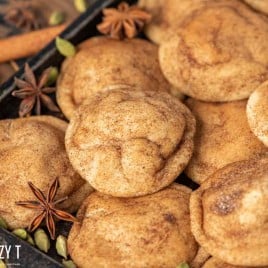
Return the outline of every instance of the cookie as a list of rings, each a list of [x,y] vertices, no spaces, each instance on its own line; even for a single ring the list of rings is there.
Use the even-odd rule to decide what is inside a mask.
[[[265,152],[268,150],[255,136],[249,128],[246,112],[246,107],[247,101],[240,101],[225,103],[208,103],[192,99],[188,99],[186,103],[194,115],[197,121],[196,134],[194,140],[195,147],[193,155],[186,169],[186,174],[195,181],[200,184],[209,176],[219,169],[230,163],[237,161],[249,159]]]
[[[116,40],[104,37],[95,37],[86,41],[80,45],[80,49],[74,57],[66,59],[63,63],[61,73],[57,82],[57,90],[56,94],[58,104],[67,118],[70,118],[76,108],[93,93],[100,91],[104,91],[119,88],[124,88],[134,90],[170,91],[170,85],[164,77],[160,69],[158,58],[158,47],[143,39],[120,40]]]
[[[166,93],[148,91],[122,90],[101,92],[93,96],[81,105],[74,114],[67,129],[65,142],[70,161],[79,174],[100,192],[114,196],[127,197],[144,195],[158,191],[173,182],[186,166],[192,154],[193,148],[193,138],[195,131],[195,120],[188,108],[177,99]]]
[[[191,194],[190,203],[191,230],[199,244],[210,254],[224,262],[243,267],[248,266],[268,266],[268,212],[267,208],[268,200],[268,155],[259,158],[233,163],[217,171],[205,181],[201,185],[198,189]]]
[[[0,203],[0,216],[5,219],[10,228],[25,228],[38,215],[38,211],[24,208],[16,205],[15,201],[36,200],[28,185],[29,180],[42,191],[46,192],[56,177],[58,177],[60,185],[56,199],[58,199],[66,196],[70,196],[70,200],[59,205],[59,208],[64,208],[69,212],[74,212],[81,204],[84,199],[93,189],[75,172],[70,163],[65,150],[64,143],[65,130],[67,126],[66,122],[50,116],[36,116],[22,119],[10,119],[0,121],[0,184],[1,188]]]
[[[174,268],[180,263],[186,261],[190,262],[195,256],[197,249],[197,245],[190,230],[189,205],[190,189],[182,185],[174,184],[167,188],[151,195],[134,198],[119,198],[113,197],[96,192],[89,195],[78,212],[77,217],[80,222],[73,225],[68,238],[68,248],[71,257],[80,268],[97,267],[107,267],[111,268],[130,267],[137,268],[141,267],[168,268]]]
[[[221,102],[247,99],[254,89],[268,79],[268,18],[253,11],[242,2],[234,1],[229,1],[216,1],[199,10],[188,16],[169,40],[161,44],[159,51],[160,66],[165,76],[169,81],[173,85],[183,93],[198,100],[213,102]]]
[[[139,6],[149,12],[152,16],[152,19],[145,27],[144,31],[147,37],[155,43],[160,44],[168,40],[169,36],[175,33],[178,27],[187,16],[192,13],[196,10],[204,6],[209,0],[156,0],[139,0],[138,3]]]
[[[247,104],[247,116],[249,125],[252,131],[260,141],[262,141],[267,147],[268,145],[268,109],[267,111],[268,103],[268,81],[259,86],[252,94],[251,94]]]

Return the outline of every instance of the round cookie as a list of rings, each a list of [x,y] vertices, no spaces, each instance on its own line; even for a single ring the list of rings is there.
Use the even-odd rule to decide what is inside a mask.
[[[268,1],[266,0],[244,0],[244,1],[258,11],[265,13],[267,16],[268,12]]]
[[[92,186],[100,192],[114,196],[125,197],[144,195],[158,191],[173,182],[186,166],[192,154],[193,148],[193,138],[195,131],[195,120],[188,108],[177,99],[166,93],[147,91],[136,91],[132,90],[113,90],[99,93],[93,96],[81,105],[74,114],[71,120],[66,133],[65,142],[70,161],[74,167],[84,179],[88,180]]]
[[[46,116],[27,117],[29,118],[4,120],[0,121],[0,185],[1,189],[0,202],[0,216],[5,219],[10,228],[25,228],[38,215],[38,211],[24,208],[16,205],[16,201],[36,200],[28,185],[29,180],[42,191],[46,192],[56,177],[58,177],[60,185],[56,199],[67,196],[71,196],[68,200],[59,205],[59,208],[63,208],[70,212],[74,212],[79,207],[86,196],[93,191],[92,187],[75,172],[70,163],[65,150],[64,141],[65,130],[67,126],[67,123],[54,117]]]
[[[195,147],[193,155],[185,171],[188,176],[195,181],[200,184],[209,176],[219,169],[233,162],[243,160],[249,159],[267,151],[268,150],[255,136],[251,131],[249,127],[246,115],[246,101],[240,101],[225,103],[207,103],[192,99],[188,99],[186,103],[194,115],[197,121],[196,134],[194,140]]]
[[[191,195],[190,204],[191,230],[199,244],[209,253],[213,256],[233,265],[244,266],[268,266],[268,212],[267,208],[268,200],[268,155],[259,158],[233,163],[219,170],[201,184],[201,186]]]
[[[268,81],[259,86],[252,94],[251,94],[247,104],[247,116],[249,125],[252,131],[257,137],[260,140],[267,146],[268,146],[268,108],[267,110],[268,104]]]
[[[160,46],[159,53],[160,66],[165,76],[169,81],[173,85],[183,93],[196,99],[213,102],[220,102],[247,99],[254,89],[268,79],[268,19],[265,15],[258,14],[252,10],[242,2],[234,1],[215,1],[187,17],[182,24],[178,28],[176,33]]]
[[[197,249],[197,245],[190,231],[189,205],[190,189],[184,186],[176,184],[172,184],[171,186],[151,195],[134,198],[116,198],[96,192],[92,193],[84,202],[77,215],[80,222],[73,225],[68,238],[68,247],[71,257],[80,268],[97,267],[107,267],[111,268],[130,267],[137,268],[141,267],[168,268],[174,268],[180,263],[185,261],[190,262],[195,256]]]
[[[201,267],[204,268],[256,268],[256,266],[254,267],[250,266],[252,267],[246,266],[248,267],[242,266],[236,266],[229,264],[225,263],[222,261],[216,258],[212,257]],[[267,266],[265,267],[261,267],[263,268],[267,268]]]
[[[110,89],[123,88],[137,90],[170,91],[170,85],[164,77],[160,69],[158,58],[158,47],[145,40],[139,39],[123,40],[117,40],[104,37],[95,37],[86,41],[80,45],[80,51],[74,57],[66,59],[63,63],[61,73],[57,82],[57,101],[60,107],[67,118],[70,118],[76,108],[93,93],[100,91],[105,91]]]
[[[147,37],[155,43],[160,44],[168,40],[169,36],[171,36],[175,32],[178,27],[187,16],[192,13],[196,10],[204,6],[209,0],[156,0],[139,0],[138,3],[139,6],[147,11],[152,15],[152,19],[145,27],[144,31]]]

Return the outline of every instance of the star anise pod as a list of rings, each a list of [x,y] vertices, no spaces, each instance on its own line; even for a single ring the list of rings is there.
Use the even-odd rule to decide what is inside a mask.
[[[28,228],[29,232],[32,232],[37,229],[44,219],[49,232],[52,239],[55,239],[55,221],[54,217],[65,221],[76,222],[78,221],[75,217],[68,213],[64,211],[56,209],[56,204],[60,203],[67,199],[67,197],[54,201],[59,185],[58,178],[56,178],[50,187],[46,195],[39,189],[30,182],[28,182],[29,186],[36,197],[39,201],[22,201],[16,202],[16,204],[27,208],[34,209],[40,212],[33,220],[30,224]]]
[[[47,94],[55,92],[55,87],[46,87],[46,84],[49,78],[50,68],[45,69],[42,73],[38,82],[33,72],[27,63],[25,65],[25,70],[24,74],[25,76],[25,80],[20,80],[22,79],[15,78],[15,83],[20,89],[12,92],[12,96],[14,96],[22,99],[19,110],[19,116],[22,117],[29,115],[34,107],[35,105],[35,113],[40,116],[41,112],[41,102],[45,106],[51,111],[55,112],[59,112],[59,108],[58,108]]]
[[[44,26],[44,22],[43,17],[38,14],[37,10],[33,8],[30,4],[20,3],[15,3],[14,6],[9,9],[5,15],[4,18],[5,21],[16,26],[16,27],[25,31],[29,31],[38,29],[43,27]]]
[[[102,33],[116,39],[131,38],[135,37],[142,29],[147,22],[151,19],[151,15],[137,6],[130,6],[125,2],[123,2],[118,5],[117,9],[115,8],[107,8],[103,10],[104,17],[102,23],[97,25],[97,29]]]

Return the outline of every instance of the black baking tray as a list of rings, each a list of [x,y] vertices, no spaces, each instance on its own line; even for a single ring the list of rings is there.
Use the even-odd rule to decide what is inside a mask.
[[[102,16],[102,9],[106,7],[113,6],[117,6],[123,0],[91,0],[89,8],[80,16],[65,30],[59,35],[63,38],[70,41],[75,45],[79,44],[80,42],[93,36],[99,35],[99,34],[96,28],[96,25],[101,22]],[[20,100],[11,96],[11,92],[15,89],[14,77],[23,78],[24,69],[22,65],[21,68],[11,77],[7,81],[0,85],[0,119],[13,118],[18,117],[18,109]],[[33,71],[38,75],[41,71],[50,66],[60,66],[64,58],[57,50],[55,44],[54,40],[43,49],[36,55],[28,60],[28,62]],[[131,0],[127,0],[128,4],[133,4],[137,1]],[[46,115],[46,110],[42,113]]]
[[[75,45],[93,36],[99,35],[95,25],[101,22],[102,16],[102,9],[111,6],[116,6],[123,0],[91,0],[89,8],[64,31],[60,36],[65,39],[70,41]],[[39,268],[52,268],[63,267],[60,262],[61,258],[56,254],[55,249],[51,249],[47,255],[43,253],[25,242],[20,240],[12,234],[7,231],[0,228],[0,245],[4,243],[14,246],[18,244],[22,245],[23,250],[21,254],[22,258],[19,267],[24,268],[38,267]],[[23,78],[24,66],[21,67],[18,72],[17,72],[5,82],[0,85],[0,119],[14,118],[18,117],[18,112],[20,100],[11,96],[11,93],[16,87],[14,83],[14,77]],[[57,51],[54,40],[41,51],[33,57],[27,60],[33,71],[38,75],[46,68],[50,66],[55,66],[59,67],[64,59],[64,57]],[[57,233],[67,235],[71,226],[69,223],[60,223],[57,226]],[[180,183],[187,185],[193,189],[197,188],[198,185],[191,181],[185,176],[182,174],[180,177]],[[126,0],[130,4],[135,4],[136,0]],[[41,114],[50,114],[45,109]],[[15,259],[12,264],[16,263]]]

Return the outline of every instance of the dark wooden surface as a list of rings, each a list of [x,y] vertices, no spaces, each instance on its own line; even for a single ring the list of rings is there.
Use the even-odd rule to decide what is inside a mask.
[[[64,13],[67,23],[72,21],[80,15],[75,8],[73,4],[73,0],[0,0],[0,38],[4,38],[8,36],[21,33],[21,31],[12,25],[5,22],[3,18],[4,14],[18,4],[23,3],[29,3],[37,10],[41,13],[45,21],[49,21],[48,20],[52,12],[56,11],[60,11]],[[7,80],[15,71],[10,64],[9,62],[0,64],[0,84]],[[16,62],[20,65],[23,64],[23,60]]]

